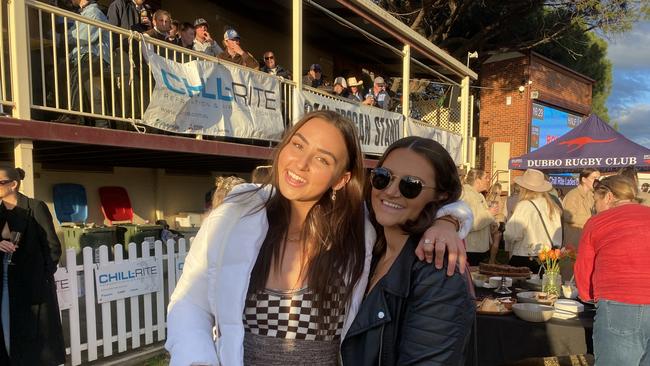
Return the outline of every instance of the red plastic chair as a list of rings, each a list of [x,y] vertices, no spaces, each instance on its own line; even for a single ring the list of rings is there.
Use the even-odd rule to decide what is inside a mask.
[[[128,193],[125,188],[117,186],[107,186],[99,188],[99,193],[102,211],[105,217],[112,226],[112,222],[122,222],[127,221],[131,223],[133,222],[133,210]]]

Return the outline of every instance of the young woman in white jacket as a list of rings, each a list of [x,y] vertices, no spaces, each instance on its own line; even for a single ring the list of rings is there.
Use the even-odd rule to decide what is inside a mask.
[[[185,260],[184,271],[172,296],[168,311],[168,335],[166,346],[171,355],[171,365],[219,365],[294,364],[307,361],[313,365],[336,365],[340,342],[355,316],[366,288],[375,233],[364,211],[362,188],[365,179],[361,152],[354,124],[334,112],[320,111],[308,114],[292,128],[277,148],[271,174],[267,183],[261,186],[243,184],[237,186],[220,207],[212,212],[203,224]],[[435,244],[436,266],[441,267],[445,248],[449,253],[449,272],[453,273],[458,254],[461,270],[464,265],[464,250],[458,237],[469,230],[471,214],[465,205],[457,202],[446,206],[437,213],[438,217],[451,214],[462,222],[460,231],[446,220],[438,220],[423,236],[417,256],[431,262]]]

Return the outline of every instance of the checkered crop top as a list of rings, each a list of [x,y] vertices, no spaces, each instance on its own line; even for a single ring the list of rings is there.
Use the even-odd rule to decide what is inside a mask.
[[[345,304],[343,300],[342,288],[336,293],[331,293],[320,305],[322,316],[318,316],[319,310],[311,307],[316,295],[308,287],[300,290],[286,292],[267,289],[260,292],[248,294],[243,319],[245,331],[249,333],[277,338],[318,341],[330,341],[339,340],[342,330],[345,312]]]

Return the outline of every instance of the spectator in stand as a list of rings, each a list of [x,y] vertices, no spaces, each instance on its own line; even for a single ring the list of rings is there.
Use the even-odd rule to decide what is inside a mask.
[[[277,60],[274,55],[273,51],[266,51],[263,56],[264,65],[261,69],[263,72],[280,77],[287,79],[292,79],[292,75],[290,71],[287,70],[277,63]]]
[[[594,204],[593,185],[595,180],[600,179],[600,172],[592,168],[586,168],[581,171],[579,175],[579,183],[577,187],[568,192],[563,201],[564,211],[563,218],[564,238],[563,245],[570,245],[578,247],[583,227],[587,220],[592,216]]]
[[[303,84],[309,87],[321,89],[329,89],[329,84],[325,80],[323,76],[321,66],[318,64],[312,64],[309,69],[308,73],[303,77]]]
[[[240,37],[238,33],[235,29],[228,29],[224,34],[224,39],[223,43],[226,49],[217,56],[218,58],[244,66],[257,70],[259,67],[258,61],[248,52],[241,48],[240,43]]]
[[[650,188],[650,184],[646,183],[643,183],[641,187],[641,191],[644,192],[648,193],[648,192]]]
[[[216,57],[223,51],[217,43],[211,36],[208,31],[209,25],[207,21],[202,18],[197,18],[194,23],[195,36],[193,48],[195,50]]]
[[[185,22],[180,25],[179,32],[178,45],[184,48],[193,49],[194,45],[195,35],[195,28],[190,22]]]
[[[180,22],[177,20],[172,20],[170,29],[168,33],[168,36],[167,41],[174,44],[180,45]]]
[[[638,188],[638,174],[636,168],[633,166],[627,166],[619,170],[618,174],[626,177],[630,179],[634,182],[636,187]],[[637,199],[641,204],[646,206],[650,206],[650,193],[647,193],[647,189],[646,191],[640,190],[637,195]]]
[[[468,204],[473,214],[474,221],[471,230],[466,238],[468,262],[471,266],[476,266],[489,256],[490,249],[493,244],[498,245],[498,243],[493,243],[492,238],[493,227],[497,225],[494,218],[497,208],[489,208],[482,193],[487,190],[489,186],[490,176],[485,171],[478,169],[471,169],[467,174],[464,180],[463,189],[461,200]]]
[[[142,33],[148,30],[151,26],[151,10],[149,6],[145,4],[145,0],[114,0],[109,6],[107,15],[109,23],[116,26],[129,30],[137,31]]]
[[[363,94],[361,88],[363,85],[363,81],[361,80],[357,81],[356,77],[352,77],[348,78],[347,83],[350,89],[349,91],[348,98],[360,103],[364,101]]]
[[[374,79],[373,89],[368,92],[365,97],[363,104],[374,106],[380,108],[387,110],[390,105],[390,97],[385,90],[385,83],[384,79],[380,75]]]
[[[540,265],[537,259],[539,252],[545,249],[557,248],[562,245],[562,235],[561,210],[549,193],[552,188],[551,183],[545,180],[544,174],[540,170],[528,169],[523,176],[515,177],[514,181],[519,187],[519,202],[514,210],[506,225],[504,236],[507,247],[511,248],[509,264],[518,267],[528,267],[534,274],[540,270]]]
[[[342,77],[338,77],[334,79],[333,91],[333,95],[343,98],[348,98],[349,93],[348,93],[346,80]]]
[[[580,242],[575,267],[575,277],[580,297],[583,301],[592,300],[597,302],[595,321],[593,328],[593,341],[595,360],[595,365],[648,365],[650,361],[650,282],[650,232],[648,225],[650,218],[650,208],[637,204],[636,199],[637,188],[635,183],[627,177],[616,175],[594,182],[594,194],[596,214],[586,222]]]
[[[269,184],[269,180],[271,176],[272,168],[273,167],[269,165],[266,165],[262,166],[257,166],[253,171],[251,175],[251,183],[260,184]]]
[[[99,42],[100,29],[81,22],[76,22],[67,32],[69,45],[76,45],[67,56],[69,63],[68,73],[70,77],[67,81],[69,86],[71,103],[68,107],[74,111],[89,111],[92,100],[89,90],[85,83],[93,77],[99,75],[101,67],[108,73],[110,58],[109,35],[108,31],[102,30],[102,43]],[[72,0],[72,4],[80,8],[80,16],[102,22],[108,22],[107,18],[94,0]],[[57,120],[58,122],[79,123],[81,118],[75,116],[61,115]],[[62,71],[67,67],[64,59],[59,66]],[[89,73],[92,62],[93,76]],[[77,48],[77,35],[78,34],[79,45]],[[67,75],[64,70],[61,75]],[[81,100],[80,97],[80,87],[81,89]]]
[[[164,41],[168,41],[169,33],[171,25],[171,17],[170,13],[164,10],[157,10],[153,16],[153,27],[149,30],[143,33],[146,35],[159,40]]]

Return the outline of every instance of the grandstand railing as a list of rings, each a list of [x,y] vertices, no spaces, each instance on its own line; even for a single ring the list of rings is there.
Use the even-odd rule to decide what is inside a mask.
[[[0,83],[0,102],[7,114],[16,101],[11,98],[13,88],[29,88],[30,105],[34,119],[53,120],[64,114],[99,121],[119,121],[131,124],[140,132],[146,131],[140,120],[146,109],[154,87],[153,77],[140,49],[142,35],[102,22],[95,21],[36,0],[23,0],[27,8],[26,22],[30,41],[29,63],[19,67],[29,67],[30,81],[20,85],[12,85],[8,76],[9,50],[8,43],[12,41],[6,30],[7,6],[8,0],[2,0],[0,11],[0,24],[3,28],[3,34],[0,38],[0,70],[2,77]],[[426,112],[421,119],[424,123],[458,134],[462,134],[459,121],[459,108],[441,108],[417,105],[419,109]],[[147,42],[153,45],[155,52],[164,57],[181,62],[204,60],[225,64],[229,63],[205,54],[151,38],[147,38]],[[280,78],[282,101],[282,113],[286,125],[290,124],[293,118],[293,97],[296,87],[292,81]],[[305,87],[310,90],[334,99],[340,99],[318,90]],[[88,52],[79,52],[80,48],[86,48]],[[348,103],[355,103],[346,99],[341,99]]]

